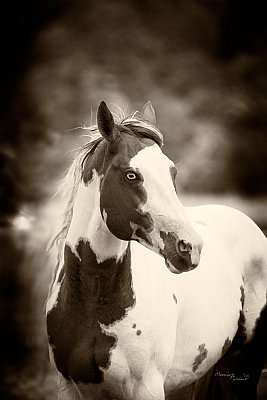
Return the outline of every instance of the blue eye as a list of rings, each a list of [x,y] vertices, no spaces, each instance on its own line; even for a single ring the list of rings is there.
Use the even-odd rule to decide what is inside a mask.
[[[128,172],[126,173],[126,177],[129,181],[133,181],[137,179],[137,176],[135,172]]]

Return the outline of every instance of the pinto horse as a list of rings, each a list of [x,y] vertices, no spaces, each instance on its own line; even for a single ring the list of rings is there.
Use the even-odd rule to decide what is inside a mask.
[[[178,198],[175,185],[176,167],[162,151],[163,138],[155,123],[155,112],[149,101],[141,113],[137,112],[116,124],[105,102],[101,102],[97,115],[96,135],[81,150],[66,177],[67,204],[64,223],[59,236],[59,255],[47,302],[47,326],[51,362],[58,372],[58,399],[160,400],[181,398],[181,388],[193,386],[192,398],[236,399],[255,398],[257,385],[263,363],[266,328],[267,247],[265,236],[249,218],[237,210],[228,207],[211,205],[189,208],[184,208]],[[255,359],[256,342],[264,345]],[[251,375],[250,360],[257,375]],[[208,377],[208,384],[203,383],[203,376]]]

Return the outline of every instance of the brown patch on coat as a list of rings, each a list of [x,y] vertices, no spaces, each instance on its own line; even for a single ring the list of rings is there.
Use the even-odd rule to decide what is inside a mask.
[[[222,356],[224,355],[230,346],[232,342],[229,337],[227,337],[222,348]]]
[[[194,372],[198,369],[201,364],[205,359],[207,357],[208,351],[205,347],[205,343],[201,344],[200,344],[198,348],[199,353],[196,357],[193,364],[192,371]]]

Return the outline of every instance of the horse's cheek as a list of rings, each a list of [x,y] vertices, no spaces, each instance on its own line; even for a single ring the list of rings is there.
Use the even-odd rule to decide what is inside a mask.
[[[133,230],[130,225],[128,221],[127,213],[119,213],[117,209],[114,209],[110,208],[104,211],[106,211],[106,224],[109,230],[119,239],[128,241],[131,240],[132,234],[133,234]]]
[[[109,230],[118,238],[124,240],[131,240],[133,233],[133,229],[130,224],[136,219],[136,209],[139,202],[138,195],[134,193],[131,187],[127,187],[127,184],[122,180],[112,174],[108,178],[104,180],[101,191],[100,202],[100,207],[102,216]]]
[[[132,230],[127,220],[127,214],[123,213],[124,207],[120,197],[119,190],[110,191],[104,184],[101,191],[100,204],[100,208],[102,217],[107,226],[111,233],[120,239],[125,240],[129,240],[132,234]]]

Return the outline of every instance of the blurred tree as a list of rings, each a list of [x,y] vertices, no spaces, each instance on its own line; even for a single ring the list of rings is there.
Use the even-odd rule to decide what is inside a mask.
[[[0,221],[5,224],[9,221],[10,217],[16,213],[21,203],[32,198],[37,199],[30,185],[30,171],[25,172],[25,163],[29,162],[25,155],[25,149],[31,145],[31,141],[21,129],[21,125],[25,119],[32,119],[32,128],[36,133],[38,124],[34,123],[38,110],[25,108],[24,104],[30,104],[31,100],[24,97],[21,88],[23,81],[36,57],[34,50],[34,44],[37,34],[62,13],[62,5],[66,11],[68,2],[61,0],[28,0],[22,1],[10,0],[1,3],[1,24],[2,54],[0,70],[1,88],[1,104],[0,109],[1,131],[1,148],[0,152],[1,164],[0,180],[1,184],[0,197]],[[45,135],[44,129],[39,138],[40,141]]]
[[[266,71],[267,61],[267,30],[264,1],[240,0],[228,1],[226,3],[226,10],[221,22],[221,39],[220,54],[228,65],[236,64],[239,59],[239,68],[232,70],[233,75],[238,82],[240,89],[244,94],[248,106],[244,113],[234,120],[230,128],[230,132],[235,145],[233,146],[229,166],[233,176],[233,183],[237,190],[252,195],[267,193],[267,158],[266,103],[267,83]]]

